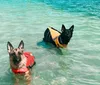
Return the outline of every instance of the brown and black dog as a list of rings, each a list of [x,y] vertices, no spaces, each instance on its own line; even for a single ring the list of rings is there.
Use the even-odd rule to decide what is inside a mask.
[[[32,79],[31,74],[31,69],[33,66],[34,64],[35,66],[35,57],[29,52],[24,52],[24,43],[25,42],[21,41],[17,49],[16,47],[14,50],[14,48],[10,42],[7,43],[7,49],[9,54],[10,64],[11,69],[15,76],[15,85],[21,85],[19,84],[20,80],[24,80],[23,81],[25,80],[26,84],[29,85],[30,85],[31,81],[31,77]]]
[[[52,27],[47,28],[44,33],[44,36],[43,41],[50,43],[51,43],[57,47],[59,48],[59,47],[63,48],[66,47],[72,36],[73,35],[74,25],[72,25],[69,29],[65,29],[67,28],[63,25],[62,24],[61,32],[60,32]]]

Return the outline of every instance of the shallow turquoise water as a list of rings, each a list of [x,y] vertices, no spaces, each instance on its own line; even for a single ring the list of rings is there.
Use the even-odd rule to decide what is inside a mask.
[[[33,0],[35,1],[29,0],[31,1],[25,0],[18,0],[20,1],[14,0],[8,0],[10,1],[5,0],[1,0],[0,3],[0,48],[1,46],[0,53],[1,54],[0,61],[0,73],[1,71],[0,78],[0,85],[13,85],[13,76],[10,70],[8,52],[7,54],[7,49],[6,44],[7,46],[7,41],[9,41],[15,46],[13,47],[17,47],[21,39],[22,40],[23,40],[25,44],[25,51],[31,51],[34,55],[36,58],[37,65],[33,68],[33,72],[32,77],[33,75],[32,85],[100,85],[100,42],[99,44],[100,38],[99,39],[100,33],[100,20],[99,16],[100,11],[98,11],[99,7],[95,8],[96,12],[90,11],[90,12],[86,9],[84,7],[81,2],[76,2],[77,3],[81,3],[82,10],[81,8],[80,8],[82,12],[78,11],[74,8],[68,7],[69,9],[70,10],[66,9],[67,4],[64,8],[63,6],[63,2],[67,0],[63,0],[61,5],[61,0],[58,2],[54,0],[51,4],[49,0],[42,1],[44,0]],[[43,42],[41,42],[43,37],[43,34],[45,30],[48,26],[52,26],[60,31],[62,23],[63,24],[65,24],[66,28],[68,28],[73,24],[75,25],[74,34],[71,40],[68,45],[68,48],[62,49],[53,48]],[[95,6],[89,5],[89,7],[94,7],[99,5],[92,4]],[[71,4],[68,6],[73,6],[71,1],[69,4]],[[99,1],[100,0],[95,0],[95,2],[98,1],[99,4]],[[85,0],[82,1],[86,4]],[[76,0],[74,0],[73,4],[74,3],[75,3]],[[83,11],[83,10],[87,10],[88,11]],[[94,0],[91,1],[93,2]]]

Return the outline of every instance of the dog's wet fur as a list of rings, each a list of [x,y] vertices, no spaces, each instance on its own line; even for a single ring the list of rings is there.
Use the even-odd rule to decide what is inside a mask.
[[[60,33],[60,35],[58,37],[59,43],[62,44],[66,44],[66,46],[69,42],[73,34],[74,26],[73,24],[69,29],[65,29],[67,28],[62,24],[61,31],[62,32],[60,32],[52,27],[51,28],[56,31]],[[44,33],[44,36],[43,41],[50,43],[56,46],[56,45],[53,39],[52,38],[51,34],[49,29],[47,28]]]
[[[10,42],[7,43],[7,49],[9,54],[10,64],[11,70],[12,68],[17,69],[26,67],[26,58],[24,54],[23,56],[24,48],[24,43],[25,42],[21,41],[17,49],[16,47],[14,50],[14,48]],[[30,85],[31,81],[31,77],[32,79],[31,74],[31,69],[33,65],[31,67],[27,67],[29,70],[27,72],[20,74],[14,74],[15,76],[15,85],[19,85],[18,82],[19,84],[19,80],[25,80],[26,84],[26,85]],[[24,79],[19,79],[22,78]]]

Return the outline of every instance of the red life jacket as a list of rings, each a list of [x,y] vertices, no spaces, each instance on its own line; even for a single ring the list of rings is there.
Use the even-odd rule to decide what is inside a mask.
[[[28,71],[29,69],[27,67],[32,66],[35,62],[35,58],[32,54],[31,52],[25,52],[23,53],[25,56],[27,60],[26,65],[27,66],[24,68],[16,69],[12,68],[12,72],[14,72],[16,74],[20,73],[24,73]]]

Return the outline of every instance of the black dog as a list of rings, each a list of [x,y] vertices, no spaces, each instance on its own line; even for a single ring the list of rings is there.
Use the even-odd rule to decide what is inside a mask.
[[[62,48],[66,47],[72,36],[73,35],[74,25],[73,25],[68,29],[66,29],[64,25],[62,25],[61,32],[60,32],[52,27],[47,28],[44,33],[44,38],[42,39],[46,42],[51,43],[57,47],[61,47]]]

